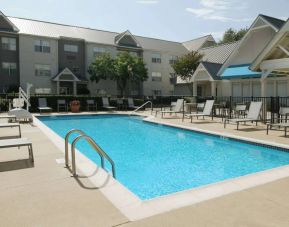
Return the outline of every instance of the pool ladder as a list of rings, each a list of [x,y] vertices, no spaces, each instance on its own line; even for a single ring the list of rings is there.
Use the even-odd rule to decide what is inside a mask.
[[[84,139],[90,144],[93,149],[97,152],[100,157],[101,161],[101,166],[105,171],[105,167],[104,160],[105,159],[110,162],[112,170],[112,175],[115,179],[116,178],[115,167],[115,165],[113,161],[108,155],[108,154],[99,147],[95,141],[81,130],[77,129],[72,129],[66,134],[65,139],[65,165],[68,169],[69,167],[68,147],[68,142],[69,136],[73,133],[77,133],[80,135],[76,137],[71,144],[71,151],[72,173],[75,178],[77,176],[76,171],[75,151],[75,147],[78,141],[83,138]]]

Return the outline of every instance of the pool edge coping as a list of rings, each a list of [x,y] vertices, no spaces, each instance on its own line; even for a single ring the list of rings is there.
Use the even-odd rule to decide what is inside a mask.
[[[99,190],[101,191],[103,195],[131,221],[135,221],[166,212],[187,206],[193,205],[204,201],[247,189],[260,185],[278,180],[289,176],[289,165],[287,165],[242,176],[218,182],[195,188],[185,190],[167,195],[162,196],[148,200],[141,200],[118,181],[113,178],[105,171],[100,168],[80,152],[76,152],[76,157],[77,169],[86,176],[94,172],[98,174],[89,177],[89,180],[97,187],[101,186]],[[238,136],[222,133],[218,133],[207,130],[164,122],[159,121],[154,117],[141,114],[133,114],[138,116],[147,117],[143,120],[152,123],[159,124],[213,135],[233,139],[244,141],[248,141],[257,144],[263,144],[284,149],[289,149],[288,145],[275,143]],[[38,119],[37,116],[45,116],[43,115],[33,115],[35,125],[64,153],[64,139],[58,135],[51,129]],[[131,113],[112,113],[102,112],[104,113],[86,114],[80,114],[83,115],[92,115],[113,114],[128,115]],[[71,114],[58,114],[56,115],[47,115],[50,116],[74,116]],[[106,185],[102,185],[104,181]]]

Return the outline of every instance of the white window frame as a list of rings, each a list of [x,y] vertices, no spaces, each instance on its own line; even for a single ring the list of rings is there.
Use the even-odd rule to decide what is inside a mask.
[[[174,64],[178,59],[178,56],[173,56],[172,54],[169,58],[169,62],[170,64]]]
[[[50,42],[46,40],[35,40],[34,44],[34,48],[35,52],[44,53],[50,53],[51,51]]]
[[[151,77],[152,77],[152,81],[159,82],[163,81],[162,80],[162,73],[160,72],[152,72]]]
[[[15,76],[17,73],[17,63],[11,62],[2,62],[2,69],[4,70],[8,70],[8,76],[13,76],[14,74],[13,75],[13,70],[15,70]]]
[[[65,52],[74,53],[78,53],[78,45],[72,44],[64,44],[64,50]]]
[[[10,37],[1,37],[1,41],[2,49],[13,51],[16,51],[17,47],[17,43],[16,38]]]
[[[94,57],[96,57],[103,54],[107,52],[106,49],[107,48],[101,47],[94,47],[93,49]]]
[[[51,66],[46,64],[35,64],[34,67],[34,75],[38,77],[38,76],[42,76],[49,77],[51,76]]]
[[[161,64],[162,60],[161,61],[162,57],[160,53],[153,53],[152,56],[152,63],[157,63]]]

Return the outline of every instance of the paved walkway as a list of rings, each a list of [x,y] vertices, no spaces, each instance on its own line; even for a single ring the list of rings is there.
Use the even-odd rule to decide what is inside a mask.
[[[260,186],[176,210],[135,222],[129,222],[127,218],[122,215],[87,179],[83,178],[78,183],[70,174],[67,169],[63,168],[63,164],[57,164],[56,159],[63,158],[63,154],[38,128],[27,125],[22,125],[23,137],[27,137],[32,140],[35,158],[35,167],[27,160],[28,154],[27,149],[0,149],[0,226],[105,226],[204,226],[289,226],[289,178],[284,179]],[[224,132],[258,139],[269,140],[280,143],[289,144],[289,139],[282,136],[284,132],[273,131],[269,136],[265,135],[264,126],[260,126],[256,129],[246,126],[239,131],[235,131],[235,126],[230,126],[225,131],[220,123],[212,123],[208,121],[196,121],[193,125],[187,121],[183,123],[178,119],[165,119],[159,121],[164,121],[212,130],[219,132]],[[0,129],[0,136],[17,134],[17,129]]]

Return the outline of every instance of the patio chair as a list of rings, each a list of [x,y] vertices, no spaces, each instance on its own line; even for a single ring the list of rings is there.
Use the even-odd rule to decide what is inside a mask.
[[[118,98],[120,99],[117,99],[117,107],[119,110],[124,109],[125,109],[125,107],[124,102],[122,98]]]
[[[97,103],[96,105],[95,100],[86,100],[87,104],[87,111],[93,110],[91,111],[95,110],[96,112],[97,108]]]
[[[206,116],[211,116],[213,121],[213,108],[215,100],[207,100],[204,106],[204,108],[202,112],[200,113],[196,112],[198,113],[185,114],[187,115],[184,115],[191,118],[191,123],[193,118],[193,117],[197,117],[198,120],[198,117],[202,116],[204,120],[205,115]]]
[[[0,115],[0,119],[7,119],[9,123],[10,122],[16,122],[16,116],[12,115]]]
[[[242,122],[256,122],[256,126],[259,120],[262,104],[262,102],[251,102],[248,113],[247,117],[245,118],[225,119],[224,124],[224,128],[226,128],[226,124],[230,122],[237,123],[237,131],[239,128],[239,123]]]
[[[57,110],[59,113],[61,108],[62,110],[63,108],[64,112],[67,112],[67,105],[65,100],[57,100]]]
[[[166,110],[156,111],[156,115],[157,117],[157,113],[160,112],[161,112],[162,116],[162,119],[165,113],[171,113],[169,114],[175,113],[175,114],[183,112],[183,109],[184,99],[178,99],[175,106],[172,107],[172,110]]]
[[[29,139],[25,138],[18,138],[16,139],[10,139],[0,140],[0,148],[5,148],[18,147],[18,148],[23,146],[27,146],[28,148],[29,157],[33,163],[34,161],[32,145],[31,141]]]
[[[197,113],[202,112],[204,110],[205,104],[206,103],[197,103],[196,109]]]
[[[131,109],[136,109],[140,107],[138,106],[136,106],[135,107],[134,102],[133,98],[128,98],[128,108]]]
[[[50,111],[51,113],[52,109],[52,108],[47,106],[47,102],[46,98],[38,98],[38,108],[41,114],[42,111]]]
[[[280,118],[279,116],[278,122],[280,123],[267,123],[267,129],[266,131],[268,136],[269,130],[271,130],[273,127],[284,128],[284,135],[286,138],[287,134],[287,129],[289,126],[289,122],[287,122],[287,116],[289,113],[289,108],[287,107],[280,107],[279,112]],[[282,118],[285,117],[285,119]],[[284,119],[285,121],[285,122],[283,121]]]
[[[0,124],[0,128],[16,128],[14,127],[18,128],[19,135],[17,136],[21,137],[21,129],[20,124],[16,123],[2,123],[4,124]]]
[[[110,107],[109,100],[107,97],[103,97],[102,99],[103,107],[104,109],[111,110],[115,110],[116,108],[117,107],[111,106]]]
[[[240,118],[241,115],[244,119],[245,117],[247,107],[246,104],[236,104],[236,106],[234,112],[236,118]]]

